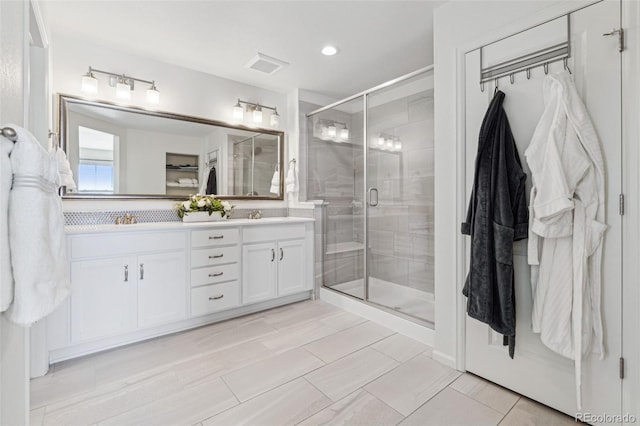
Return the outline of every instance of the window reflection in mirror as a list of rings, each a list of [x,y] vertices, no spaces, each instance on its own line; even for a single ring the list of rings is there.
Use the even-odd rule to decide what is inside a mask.
[[[78,126],[79,159],[78,162],[77,183],[78,191],[82,193],[96,193],[113,194],[118,192],[117,177],[117,173],[118,167],[115,161],[115,154],[118,136],[87,127]]]

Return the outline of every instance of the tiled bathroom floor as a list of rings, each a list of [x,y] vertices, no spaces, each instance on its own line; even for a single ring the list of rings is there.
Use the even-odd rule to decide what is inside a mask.
[[[574,419],[469,374],[462,374],[431,359],[429,347],[321,301],[308,301],[57,364],[48,375],[31,381],[32,425],[103,425],[295,425],[341,424],[346,425],[571,425]]]

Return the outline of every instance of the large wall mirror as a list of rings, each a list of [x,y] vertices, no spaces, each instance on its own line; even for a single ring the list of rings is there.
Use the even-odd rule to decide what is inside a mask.
[[[212,194],[235,199],[283,199],[283,162],[284,133],[279,131],[256,129],[182,115],[120,106],[110,103],[93,101],[66,95],[58,95],[59,117],[59,132],[62,148],[67,153],[77,186],[75,190],[63,188],[63,197],[68,198],[159,198],[180,199],[195,193]]]

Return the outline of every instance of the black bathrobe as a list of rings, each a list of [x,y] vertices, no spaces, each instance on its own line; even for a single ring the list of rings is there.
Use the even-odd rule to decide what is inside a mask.
[[[506,114],[502,106],[505,94],[498,90],[492,100],[485,116],[480,130],[474,177],[474,184],[466,220],[462,225],[462,234],[471,235],[470,268],[462,293],[468,297],[467,312],[469,316],[487,324],[494,330],[504,335],[504,344],[509,346],[509,355],[513,358],[515,344],[516,316],[513,263],[513,241],[527,238],[528,228],[528,214],[525,192],[526,175],[523,171],[515,143]]]

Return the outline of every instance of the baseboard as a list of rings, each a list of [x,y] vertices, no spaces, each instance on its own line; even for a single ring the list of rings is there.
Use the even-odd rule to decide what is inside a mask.
[[[452,368],[456,369],[456,362],[455,358],[451,356],[441,352],[434,349],[432,353],[432,358],[437,361],[443,364]]]
[[[390,329],[419,341],[429,346],[433,347],[434,339],[434,330],[379,309],[367,303],[325,288],[320,288],[320,299],[339,307],[347,311],[363,317]]]

